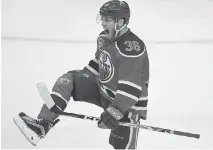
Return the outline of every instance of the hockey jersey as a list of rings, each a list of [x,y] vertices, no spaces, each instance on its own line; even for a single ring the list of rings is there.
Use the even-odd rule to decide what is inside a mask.
[[[133,33],[129,29],[126,33],[117,39],[110,41],[106,38],[104,32],[100,34],[97,40],[97,50],[94,59],[90,61],[86,68],[87,69],[98,77],[98,84],[100,89],[100,93],[109,100],[111,101],[111,106],[118,108],[123,112],[126,111],[132,112],[138,114],[142,119],[146,119],[147,113],[148,93],[149,71],[149,61],[148,56],[144,42]]]

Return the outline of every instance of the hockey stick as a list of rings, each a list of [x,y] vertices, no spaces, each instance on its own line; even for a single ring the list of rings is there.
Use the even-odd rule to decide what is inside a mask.
[[[138,124],[134,124],[130,123],[120,122],[119,125],[133,127],[138,128],[145,129],[153,131],[156,131],[164,133],[172,134],[176,135],[189,137],[194,138],[200,139],[200,135],[198,134],[191,133],[179,131],[173,130],[162,128],[157,127],[149,126]],[[52,107],[56,107],[56,106],[50,95],[50,93],[45,83],[41,82],[39,83],[38,83],[36,87],[41,97],[47,106],[47,107],[51,109]],[[95,121],[97,121],[101,119],[96,117],[83,115],[81,114],[77,114],[65,112],[61,112],[57,114],[64,116],[71,117],[73,117],[83,119],[87,119]]]

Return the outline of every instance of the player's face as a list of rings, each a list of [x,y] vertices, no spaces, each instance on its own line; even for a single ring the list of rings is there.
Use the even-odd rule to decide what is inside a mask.
[[[102,26],[105,32],[106,36],[109,40],[112,40],[114,38],[115,34],[115,20],[113,18],[107,17],[103,17],[101,18],[102,24]]]

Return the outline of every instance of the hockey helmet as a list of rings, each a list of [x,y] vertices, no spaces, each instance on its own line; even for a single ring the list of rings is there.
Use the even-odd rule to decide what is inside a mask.
[[[119,19],[123,19],[125,20],[125,24],[128,24],[129,23],[130,15],[130,9],[128,4],[124,1],[115,0],[111,0],[107,2],[100,8],[99,12],[101,17],[109,17],[115,19],[117,21]]]

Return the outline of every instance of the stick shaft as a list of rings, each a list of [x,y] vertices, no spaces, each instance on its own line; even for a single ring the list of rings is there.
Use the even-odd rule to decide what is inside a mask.
[[[124,126],[139,128],[145,129],[147,130],[156,131],[164,133],[172,134],[182,136],[190,137],[199,139],[200,137],[200,135],[199,134],[195,134],[186,132],[178,131],[167,129],[157,127],[149,126],[138,124],[134,124],[130,123],[120,122],[119,125]],[[51,110],[51,108],[56,106],[54,101],[53,100],[50,95],[50,93],[45,83],[41,82],[37,84],[37,89],[42,99],[50,110]],[[88,119],[93,121],[97,121],[101,119],[96,117],[83,115],[81,114],[77,114],[65,112],[64,112],[57,113],[62,116],[73,117],[83,119]]]
[[[120,122],[119,125],[124,126],[133,127],[138,128],[136,127],[143,129],[154,131],[165,133],[179,135],[179,136],[183,136],[195,138],[199,139],[200,137],[200,135],[199,134],[195,134],[186,132],[179,131],[167,129],[156,127],[143,125],[141,124],[134,124],[130,123]],[[65,112],[61,112],[59,115],[70,117],[78,118],[82,119],[86,119],[94,121],[96,121],[100,120],[100,118],[79,114]]]

